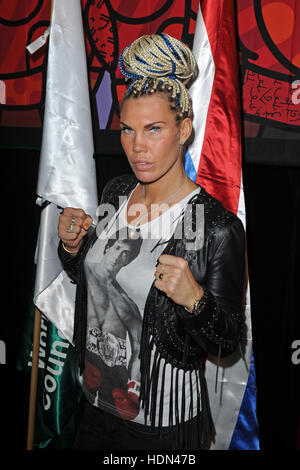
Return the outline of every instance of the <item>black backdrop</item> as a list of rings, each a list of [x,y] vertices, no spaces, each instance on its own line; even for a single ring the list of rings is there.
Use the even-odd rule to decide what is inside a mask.
[[[246,126],[244,178],[247,215],[247,230],[255,364],[257,373],[258,411],[262,448],[268,450],[295,449],[300,405],[300,387],[296,380],[300,367],[291,361],[293,340],[300,340],[299,321],[299,260],[299,234],[300,202],[299,132],[257,117],[256,113],[247,117],[251,122]],[[0,340],[5,341],[7,349],[7,365],[0,365],[0,421],[3,433],[0,448],[10,447],[20,449],[25,447],[29,388],[29,379],[16,370],[16,362],[21,343],[26,315],[30,307],[34,280],[34,266],[33,261],[39,223],[39,209],[35,204],[39,157],[39,150],[1,149],[1,167],[2,185],[5,189],[2,199],[1,219],[3,272],[2,308],[0,326]],[[253,4],[257,12],[264,2],[240,0],[237,4],[240,15],[237,22],[246,23],[240,34],[241,70],[243,77],[247,69],[261,73],[264,79],[271,76],[275,79],[290,82],[296,77],[294,66],[285,77],[263,69],[268,65],[260,61],[258,69],[255,57],[256,46],[267,48],[271,42],[267,39],[263,22],[254,25],[253,34],[249,34],[248,26],[252,24],[248,7]],[[115,134],[111,135],[108,131],[103,131],[107,137],[106,149],[115,155],[96,155],[99,195],[105,182],[116,174],[130,171],[125,158],[117,155],[119,148]],[[40,145],[41,129],[7,127],[2,121],[0,146],[17,144],[22,146]],[[195,19],[197,1],[178,2],[164,2],[179,10],[175,13],[165,12],[167,18],[159,19],[154,29],[173,22],[181,24],[181,17]],[[125,21],[118,15],[118,27],[114,28],[115,37],[126,41],[136,27],[135,38],[140,35],[144,26],[137,21]],[[3,29],[2,40],[4,52],[11,46],[10,38],[14,36],[14,44],[18,44],[17,53],[23,46],[15,34]],[[15,1],[2,3],[9,13],[7,18],[18,18],[24,8],[12,8]],[[140,8],[142,2],[126,2],[120,11],[130,16],[130,9]],[[95,138],[97,151],[103,148],[102,134]],[[273,86],[274,99],[279,82],[275,80]],[[43,2],[49,10],[49,1],[39,0],[39,7]],[[83,4],[93,5],[92,0],[83,0]],[[9,55],[13,63],[18,53]],[[119,56],[119,51],[115,48],[115,58]],[[184,36],[190,28],[184,27]],[[188,33],[185,38],[188,42],[191,38]],[[118,2],[101,2],[113,5]],[[282,2],[272,2],[280,7]],[[0,73],[7,72],[4,66]],[[32,142],[36,130],[37,138]]]
[[[300,168],[247,164],[243,165],[247,216],[248,251],[255,362],[257,376],[258,412],[262,450],[292,450],[296,448],[300,390],[298,380],[300,366],[291,362],[293,340],[300,340],[299,319],[299,271]],[[25,319],[31,302],[34,278],[34,253],[39,223],[39,207],[34,203],[39,160],[39,150],[1,149],[1,173],[5,189],[5,197],[2,209],[2,245],[4,281],[0,340],[5,341],[7,349],[6,365],[0,365],[1,397],[1,421],[6,426],[3,449],[7,446],[17,449],[25,449],[29,388],[29,378],[15,368],[22,338]],[[96,155],[99,195],[105,182],[113,176],[130,171],[125,156]]]

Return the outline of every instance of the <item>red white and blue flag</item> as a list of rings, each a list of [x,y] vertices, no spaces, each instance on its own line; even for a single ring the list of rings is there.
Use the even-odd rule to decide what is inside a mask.
[[[241,115],[239,85],[239,67],[236,34],[236,21],[234,0],[200,0],[193,49],[199,68],[199,76],[190,89],[193,102],[195,138],[186,155],[186,171],[191,178],[203,187],[213,196],[221,201],[226,208],[238,215],[246,227],[245,208],[242,173]],[[256,384],[252,350],[251,321],[250,312],[249,285],[245,294],[245,311],[247,338],[245,338],[245,354],[233,358],[231,364],[221,365],[219,369],[217,393],[215,392],[216,368],[213,358],[206,363],[206,374],[212,411],[217,433],[216,442],[210,449],[253,450],[259,449],[258,430],[256,415]]]

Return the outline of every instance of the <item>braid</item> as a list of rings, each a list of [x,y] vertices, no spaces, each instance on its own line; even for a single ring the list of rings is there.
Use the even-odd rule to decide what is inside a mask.
[[[123,74],[130,83],[125,96],[139,96],[146,93],[152,93],[156,91],[167,91],[171,99],[174,103],[174,108],[180,108],[179,118],[191,115],[191,102],[189,93],[187,87],[195,76],[197,69],[196,61],[192,52],[184,43],[164,33],[140,37],[125,48],[120,57],[119,62],[119,68]]]

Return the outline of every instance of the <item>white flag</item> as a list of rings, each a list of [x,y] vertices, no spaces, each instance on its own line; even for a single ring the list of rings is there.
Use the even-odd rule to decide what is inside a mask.
[[[235,33],[235,12],[233,0],[200,0],[193,49],[199,68],[199,76],[190,89],[193,102],[195,138],[186,155],[186,170],[189,176],[200,184],[213,196],[220,200],[226,208],[237,214],[246,226],[244,195],[242,181],[241,135],[241,122],[239,101],[238,66]],[[218,362],[216,357],[209,356],[206,365],[206,377],[212,413],[216,430],[216,442],[211,446],[211,450],[255,450],[259,448],[256,412],[256,389],[254,364],[252,360],[252,336],[249,289],[249,284],[245,297],[245,319],[246,335],[243,346],[243,358],[238,350],[232,355]],[[216,378],[218,383],[218,393],[215,392]]]
[[[44,120],[37,193],[41,203],[50,203],[42,210],[36,258],[37,267],[34,298],[34,304],[71,340],[71,333],[75,286],[70,283],[62,269],[57,253],[58,242],[57,227],[60,209],[68,206],[82,208],[96,221],[97,193],[95,163],[93,157],[94,151],[87,68],[81,5],[80,0],[54,0],[50,30]],[[63,278],[64,282],[57,283]]]

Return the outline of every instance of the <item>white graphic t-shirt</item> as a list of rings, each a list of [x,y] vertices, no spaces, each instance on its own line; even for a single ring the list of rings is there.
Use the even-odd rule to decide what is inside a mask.
[[[140,226],[140,232],[130,240],[124,236],[125,229],[131,229],[126,220],[127,200],[108,224],[107,228],[98,234],[98,238],[87,254],[85,265],[88,293],[88,317],[86,363],[83,384],[84,392],[88,400],[96,406],[123,418],[144,424],[144,410],[140,410],[139,396],[140,376],[140,363],[139,358],[141,333],[145,302],[154,279],[155,267],[158,259],[172,235],[188,201],[198,192],[199,188],[181,201],[151,221]],[[169,397],[170,386],[164,386],[164,408],[163,425],[168,425],[170,399],[174,401],[176,396]],[[165,374],[165,384],[170,383],[171,377],[171,366],[166,365]],[[196,378],[192,375],[193,389],[197,387]],[[178,401],[181,402],[181,394],[179,389]],[[158,395],[157,404],[161,401]],[[179,384],[181,378],[179,370]],[[190,376],[189,381],[187,389],[190,385]],[[158,394],[160,388],[158,383]],[[184,418],[189,419],[191,415]]]

